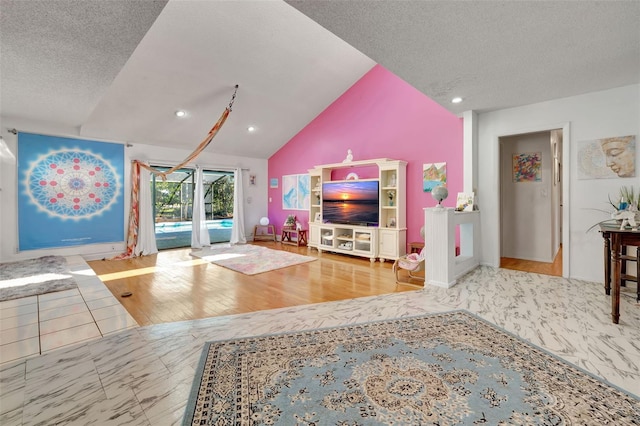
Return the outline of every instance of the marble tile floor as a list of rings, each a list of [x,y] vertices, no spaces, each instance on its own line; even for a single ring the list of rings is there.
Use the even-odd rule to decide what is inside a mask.
[[[251,313],[247,314],[133,328],[0,367],[0,425],[173,425],[181,422],[204,342],[248,336],[327,327],[458,309],[466,309],[585,370],[635,395],[640,395],[640,310],[631,289],[625,289],[621,302],[621,317],[619,326],[611,322],[609,297],[605,295],[601,284],[488,267],[479,267],[462,278],[450,290],[430,286],[409,292]]]
[[[78,286],[74,289],[0,302],[0,366],[13,361],[40,355],[69,345],[102,337],[138,325],[135,321],[89,267],[81,256],[68,256],[66,260],[70,271]]]

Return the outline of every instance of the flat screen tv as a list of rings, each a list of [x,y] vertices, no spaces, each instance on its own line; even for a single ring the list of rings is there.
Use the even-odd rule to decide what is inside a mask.
[[[357,181],[340,181],[324,182],[322,188],[322,219],[326,223],[360,225],[365,226],[378,226],[379,222],[379,182],[376,180],[361,180]]]

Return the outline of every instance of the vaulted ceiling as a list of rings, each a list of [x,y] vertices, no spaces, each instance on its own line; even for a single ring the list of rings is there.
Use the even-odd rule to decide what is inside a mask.
[[[466,110],[488,111],[640,83],[640,1],[343,1],[307,0],[303,1],[77,0],[0,0],[0,115],[6,120],[21,123],[36,121],[74,129],[83,137],[192,149],[203,138],[229,102],[235,84],[240,86],[231,116],[209,149],[219,153],[267,159],[378,62],[456,115]],[[460,105],[449,102],[454,95],[464,98]],[[174,115],[178,109],[188,113],[182,120]],[[257,127],[254,133],[246,131],[249,125]]]

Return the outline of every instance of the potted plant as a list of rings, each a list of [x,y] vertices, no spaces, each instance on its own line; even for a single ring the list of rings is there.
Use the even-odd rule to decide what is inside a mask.
[[[609,202],[616,211],[623,210],[640,211],[640,190],[636,193],[635,189],[631,186],[621,186],[619,193],[620,197],[620,201],[617,205],[613,202],[609,196]]]
[[[609,219],[604,220],[597,223],[590,227],[587,232],[596,227],[607,222],[617,223],[619,224],[623,222],[616,217],[621,211],[630,211],[635,212],[636,222],[640,221],[640,188],[637,192],[633,186],[622,186],[619,190],[619,197],[617,198],[618,202],[614,202],[609,195],[608,200],[609,204],[612,208],[611,212],[607,210],[595,209],[609,214]]]
[[[288,215],[287,219],[285,220],[284,227],[289,228],[295,228],[296,224],[296,216],[294,215]]]

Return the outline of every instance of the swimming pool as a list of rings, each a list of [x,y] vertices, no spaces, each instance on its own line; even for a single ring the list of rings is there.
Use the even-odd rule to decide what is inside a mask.
[[[192,222],[161,222],[155,224],[155,230],[157,249],[163,249],[183,247],[187,247],[191,246],[191,242]],[[211,243],[227,242],[230,241],[233,219],[221,219],[219,220],[210,220],[206,221]]]

